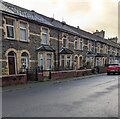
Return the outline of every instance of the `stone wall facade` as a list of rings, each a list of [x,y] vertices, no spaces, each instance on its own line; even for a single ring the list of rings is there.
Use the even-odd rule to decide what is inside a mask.
[[[16,6],[7,4],[4,4],[9,6],[9,8],[13,8],[11,7],[16,8],[17,12],[17,13],[13,9],[14,15],[11,13],[7,14],[3,10],[2,17],[3,15],[2,22],[2,57],[0,60],[2,63],[2,71],[3,75],[11,75],[11,73],[16,75],[18,74],[25,73],[27,68],[28,69],[33,70],[37,68],[41,70],[73,70],[89,68],[93,68],[97,66],[104,67],[106,64],[111,63],[116,63],[114,62],[120,63],[120,45],[114,42],[107,40],[102,37],[98,37],[98,36],[74,27],[69,25],[64,22],[62,22],[55,20],[56,19],[46,17],[31,11],[26,11],[24,8],[20,8]],[[27,15],[27,12],[29,13],[29,18],[25,16],[24,17],[24,13],[21,17],[20,14],[16,15],[18,13],[20,12],[22,14],[23,10]],[[32,17],[32,15],[37,17]],[[24,36],[24,39],[20,39],[23,38]]]

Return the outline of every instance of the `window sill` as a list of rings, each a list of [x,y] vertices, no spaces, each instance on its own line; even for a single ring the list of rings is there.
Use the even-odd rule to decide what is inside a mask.
[[[19,40],[20,42],[29,43],[31,41],[29,40],[27,41],[23,40]]]
[[[73,50],[80,51],[80,49],[79,49],[75,49]]]
[[[16,39],[14,38],[5,37],[5,39],[10,40],[16,41]]]
[[[80,49],[80,51],[83,51],[83,49]]]

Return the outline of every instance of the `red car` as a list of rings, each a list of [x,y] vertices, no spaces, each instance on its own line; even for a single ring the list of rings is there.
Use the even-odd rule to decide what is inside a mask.
[[[107,68],[107,75],[113,74],[117,74],[115,73],[120,74],[120,65],[118,64],[109,64]]]

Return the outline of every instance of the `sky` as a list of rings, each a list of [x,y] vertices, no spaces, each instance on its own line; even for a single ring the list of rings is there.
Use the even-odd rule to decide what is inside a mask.
[[[39,13],[49,17],[54,17],[54,19],[56,19],[60,21],[64,21],[68,24],[76,27],[78,26],[82,29],[92,33],[96,31],[97,30],[99,31],[104,30],[105,32],[105,37],[108,38],[114,37],[118,36],[118,4],[119,0],[4,0],[6,1],[13,4],[17,5],[30,10],[33,10]],[[120,40],[119,41],[120,43]]]

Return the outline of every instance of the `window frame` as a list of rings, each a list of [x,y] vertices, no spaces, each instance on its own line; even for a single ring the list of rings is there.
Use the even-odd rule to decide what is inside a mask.
[[[52,68],[52,54],[48,53],[47,56],[47,68],[46,66],[47,70],[51,70]],[[50,66],[48,66],[48,59],[50,61]],[[50,57],[48,58],[48,54]]]
[[[63,38],[62,42],[63,42],[62,44],[64,44],[62,46],[64,47],[62,48],[68,48],[68,39],[64,37]],[[66,41],[65,45],[64,42],[64,41],[65,39]]]
[[[76,37],[75,38],[74,45],[74,49],[76,50],[80,49],[79,48],[80,39]],[[77,43],[77,44],[76,45],[76,43]]]
[[[100,49],[100,43],[98,43],[97,48],[97,53],[101,53],[100,52],[101,47]]]
[[[24,22],[25,21],[20,21],[19,24],[19,40],[24,42],[28,42],[29,41],[28,38],[28,23]],[[21,39],[21,34],[20,33],[21,29],[26,31],[26,35],[25,33],[26,39]],[[25,24],[26,28],[22,27],[21,28],[21,24]]]
[[[83,40],[84,39],[80,38],[80,43],[79,41],[80,45],[80,50],[83,50]],[[81,48],[81,44],[82,42],[82,46]]]
[[[48,46],[49,42],[49,29],[44,27],[41,28],[41,44],[45,44],[47,44]],[[45,43],[43,41],[43,37],[42,36],[45,35],[47,36],[47,43],[45,40]],[[47,29],[47,33],[42,31],[45,29],[46,31]]]
[[[39,65],[41,70],[41,66],[43,71],[45,67],[44,60],[44,53],[39,53]],[[43,61],[43,65],[41,65],[42,63],[41,62],[41,58]],[[41,57],[42,54],[42,59]]]
[[[15,35],[16,37],[15,32],[15,19],[7,17],[5,17],[5,21],[6,31],[6,38],[8,39],[15,40]],[[13,37],[12,39],[12,37],[8,37],[8,33],[7,29],[9,29],[6,27],[10,27],[13,28],[13,34],[14,32]],[[13,25],[7,24],[7,19],[9,19],[13,20]]]
[[[88,51],[92,51],[92,49],[91,46],[92,48],[91,42],[92,41],[88,40]]]
[[[28,69],[29,64],[28,61],[29,63],[28,58],[29,60],[28,56],[21,56],[21,64],[22,72],[27,72],[26,71],[27,67]],[[23,68],[22,59],[25,59],[26,63],[26,69]],[[23,70],[24,70],[25,71],[23,71]]]

